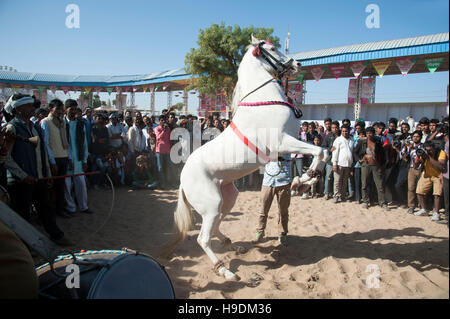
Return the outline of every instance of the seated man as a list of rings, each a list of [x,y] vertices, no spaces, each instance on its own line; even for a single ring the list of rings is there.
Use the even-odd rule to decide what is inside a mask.
[[[148,159],[143,155],[141,155],[136,158],[136,168],[133,173],[133,179],[132,186],[138,189],[145,189],[143,188],[154,189],[157,185],[157,183],[151,174],[150,169],[148,163]]]
[[[424,168],[417,185],[416,191],[421,209],[413,215],[419,216],[428,215],[425,202],[425,196],[433,189],[434,203],[434,209],[431,220],[434,221],[439,221],[440,219],[439,213],[440,201],[443,191],[443,185],[440,177],[446,166],[446,156],[444,151],[436,149],[435,144],[429,141],[424,143],[424,147],[423,152],[416,152],[418,157],[418,161],[423,163]]]

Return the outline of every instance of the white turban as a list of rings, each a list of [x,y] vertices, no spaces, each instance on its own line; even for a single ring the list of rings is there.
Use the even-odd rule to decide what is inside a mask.
[[[33,98],[28,96],[21,98],[17,100],[12,100],[13,96],[11,96],[8,101],[4,107],[5,111],[12,115],[14,113],[11,111],[17,107],[27,104],[32,104],[34,103],[34,99]]]

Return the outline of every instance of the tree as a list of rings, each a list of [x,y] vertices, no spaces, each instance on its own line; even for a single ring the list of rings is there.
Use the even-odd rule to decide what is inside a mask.
[[[101,106],[102,105],[100,97],[98,94],[95,94],[94,96],[93,94],[92,107],[97,108]],[[80,99],[83,99],[85,101],[89,101],[89,93],[85,92],[82,92],[80,96]]]
[[[241,60],[246,51],[246,47],[250,44],[252,33],[256,38],[268,40],[279,48],[279,38],[272,35],[274,28],[256,28],[252,26],[242,29],[236,25],[232,28],[231,26],[225,26],[223,22],[219,25],[215,24],[204,30],[200,30],[197,43],[200,47],[197,49],[191,48],[190,52],[186,54],[185,63],[185,68],[188,73],[198,77],[192,80],[186,90],[196,89],[200,94],[214,96],[220,92],[224,92],[229,103],[231,102],[232,94],[237,81],[237,71]]]

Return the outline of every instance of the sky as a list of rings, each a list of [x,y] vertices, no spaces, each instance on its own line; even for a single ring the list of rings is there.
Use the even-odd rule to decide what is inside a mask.
[[[129,1],[45,0],[0,0],[0,65],[12,66],[19,71],[28,72],[80,75],[121,75],[146,74],[184,67],[185,54],[192,48],[196,48],[199,30],[207,28],[215,23],[219,24],[273,28],[275,36],[279,37],[283,50],[286,33],[290,31],[290,53],[322,49],[339,46],[449,32],[449,0],[398,0],[394,1],[358,0],[338,1],[332,0],[310,1],[297,0],[273,1],[238,0],[217,1],[213,0]],[[376,102],[420,102],[445,101],[448,82],[448,72],[436,72],[432,74],[412,74],[405,76],[391,76],[377,77],[376,90]],[[347,103],[348,79],[307,81],[306,103]],[[66,28],[66,6],[74,3],[80,8],[80,28]],[[380,9],[380,28],[366,28],[366,6],[375,3]],[[136,101],[140,108],[148,108],[150,103],[149,94],[137,94]],[[165,108],[168,100],[163,92],[156,96],[157,109]],[[197,109],[198,98],[190,94],[189,109]],[[181,102],[181,98],[173,97],[173,103]],[[102,99],[107,99],[109,94],[102,94]]]

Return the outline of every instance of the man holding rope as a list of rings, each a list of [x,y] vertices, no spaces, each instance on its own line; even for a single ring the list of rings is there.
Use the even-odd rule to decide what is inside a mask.
[[[8,186],[11,197],[11,206],[20,216],[29,222],[30,218],[31,203],[33,204],[46,231],[50,236],[51,240],[61,246],[70,246],[71,242],[66,239],[63,232],[56,223],[55,210],[51,203],[49,195],[49,189],[52,185],[52,181],[38,180],[40,179],[51,176],[50,168],[41,130],[39,126],[34,124],[30,120],[34,113],[34,98],[27,96],[18,94],[13,96],[11,103],[11,108],[12,112],[15,116],[8,124],[6,130],[7,134],[12,138],[12,145],[6,157],[4,166],[7,170]]]

